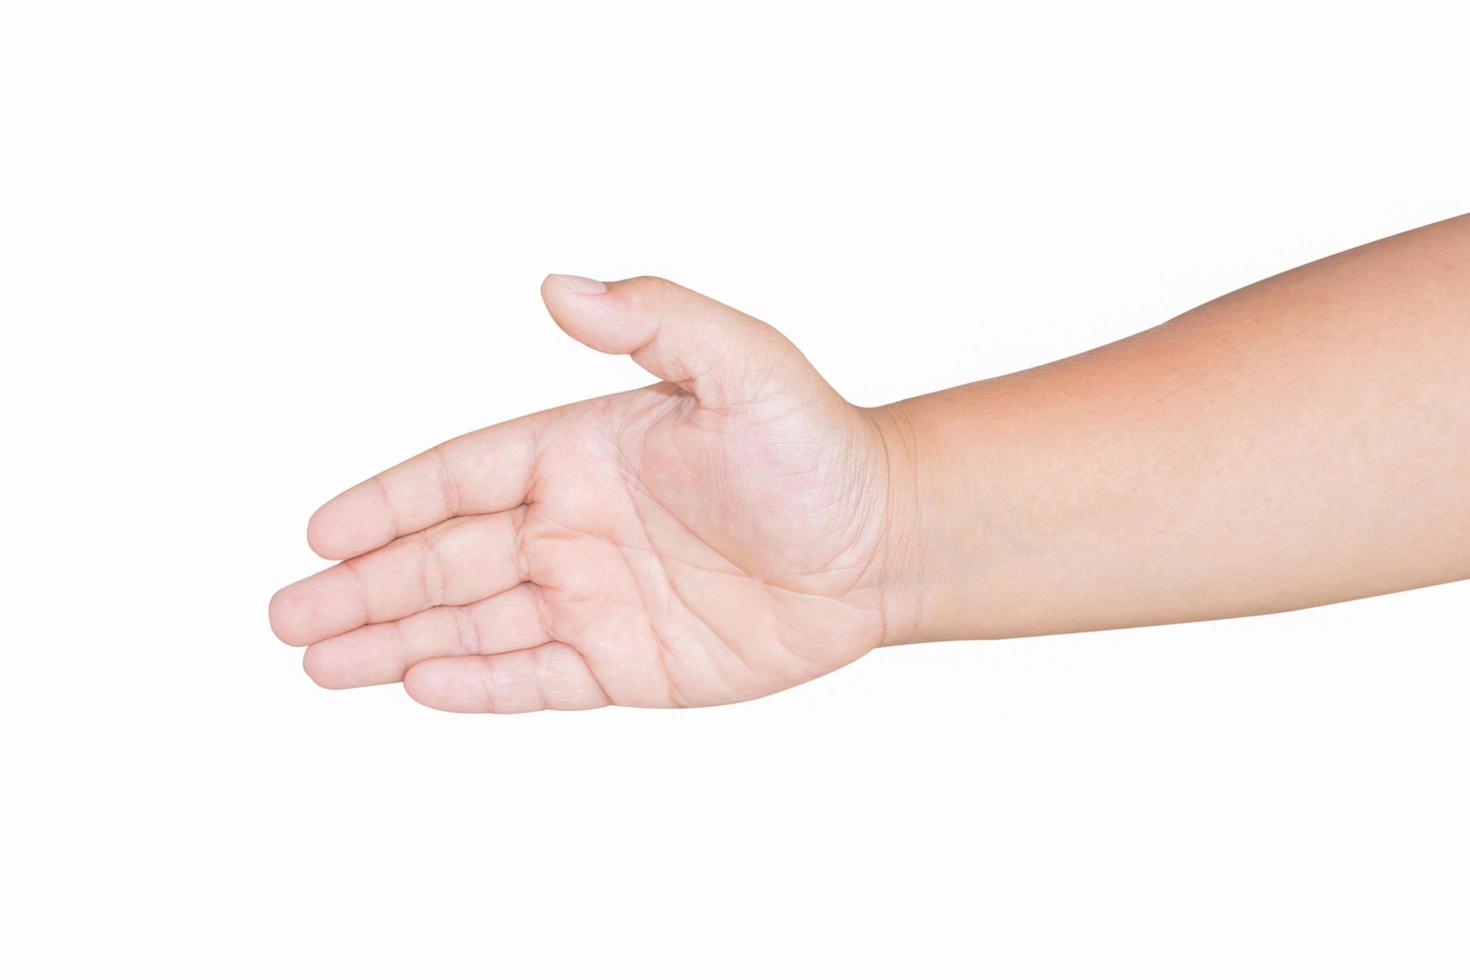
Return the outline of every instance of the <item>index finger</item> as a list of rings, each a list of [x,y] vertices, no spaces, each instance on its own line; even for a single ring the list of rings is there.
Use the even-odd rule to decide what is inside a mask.
[[[403,462],[347,490],[320,507],[308,522],[307,537],[311,549],[324,558],[341,561],[376,549],[404,535],[426,529],[452,517],[506,511],[523,503],[529,490],[542,416],[530,415],[459,436]]]

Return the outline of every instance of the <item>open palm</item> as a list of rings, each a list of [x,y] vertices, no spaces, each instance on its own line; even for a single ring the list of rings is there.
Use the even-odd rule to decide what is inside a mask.
[[[607,705],[690,706],[738,701],[781,690],[841,666],[882,642],[887,628],[883,580],[891,552],[887,452],[878,422],[837,395],[783,336],[757,320],[666,281],[644,278],[609,284],[552,276],[542,290],[554,318],[573,337],[601,351],[627,354],[664,381],[651,387],[555,409],[458,437],[347,491],[317,511],[307,532],[314,551],[343,563],[277,592],[271,603],[271,623],[282,640],[307,647],[306,670],[325,687],[347,687],[402,681],[414,698],[439,709],[506,712]]]

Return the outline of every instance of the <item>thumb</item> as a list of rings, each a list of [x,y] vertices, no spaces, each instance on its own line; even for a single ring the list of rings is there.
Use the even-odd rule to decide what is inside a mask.
[[[550,275],[541,285],[542,296],[553,318],[566,333],[587,346],[608,353],[631,355],[634,361],[654,375],[695,395],[706,407],[729,406],[753,400],[767,393],[825,384],[795,346],[771,326],[691,290],[657,277],[640,277],[607,283],[575,276]]]

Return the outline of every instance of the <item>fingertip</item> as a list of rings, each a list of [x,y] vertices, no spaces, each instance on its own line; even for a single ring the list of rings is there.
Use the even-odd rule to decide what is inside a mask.
[[[328,560],[339,561],[356,556],[369,548],[359,548],[354,538],[361,538],[344,518],[344,513],[350,509],[347,505],[349,496],[356,488],[339,495],[317,509],[308,520],[306,535],[308,545],[315,554]]]
[[[637,298],[628,286],[638,280],[624,280],[610,284],[577,276],[549,275],[542,285],[542,297],[553,319],[562,330],[575,340],[599,352],[618,355],[632,353],[652,338],[655,328],[630,300]]]
[[[540,289],[543,302],[554,321],[575,339],[581,340],[579,326],[603,304],[592,301],[606,298],[608,287],[606,283],[580,276],[556,274],[548,274],[542,282]]]
[[[287,586],[276,593],[270,601],[269,614],[273,632],[288,645],[299,647],[341,634],[355,628],[364,622],[364,607],[353,574],[343,565],[337,565]]]
[[[342,690],[355,686],[346,680],[346,674],[341,670],[340,658],[334,657],[332,647],[332,638],[307,645],[302,658],[302,667],[307,676],[318,686],[328,690]]]
[[[283,642],[291,646],[304,646],[308,641],[302,638],[300,622],[299,598],[293,586],[287,586],[277,591],[271,598],[268,608],[269,621],[273,633]]]
[[[339,548],[333,537],[330,526],[323,516],[330,506],[330,502],[317,509],[308,520],[306,535],[308,545],[313,552],[319,556],[331,560],[340,560],[342,556],[337,553]]]
[[[467,691],[463,681],[463,668],[439,659],[431,659],[412,666],[404,673],[403,686],[409,697],[420,704],[433,709],[457,713],[484,713],[487,709],[484,703],[485,697],[483,689],[478,697]]]
[[[355,557],[391,542],[397,535],[391,516],[380,500],[381,493],[365,484],[361,484],[340,494],[318,508],[308,521],[306,535],[308,545],[314,553],[327,560],[340,561]]]

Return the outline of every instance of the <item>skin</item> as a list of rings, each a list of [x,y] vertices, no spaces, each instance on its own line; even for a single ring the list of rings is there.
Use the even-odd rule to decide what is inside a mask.
[[[279,591],[270,603],[271,626],[285,642],[304,646],[308,675],[330,689],[399,682],[429,707],[468,712],[719,704],[759,697],[822,675],[883,644],[1089,630],[1275,612],[1470,577],[1470,215],[1346,252],[1238,291],[1134,337],[1057,363],[876,409],[851,406],[770,326],[677,285],[649,277],[610,283],[553,275],[541,288],[552,317],[572,337],[600,351],[630,355],[660,382],[493,426],[443,444],[335,497],[310,519],[308,543],[338,565]]]

